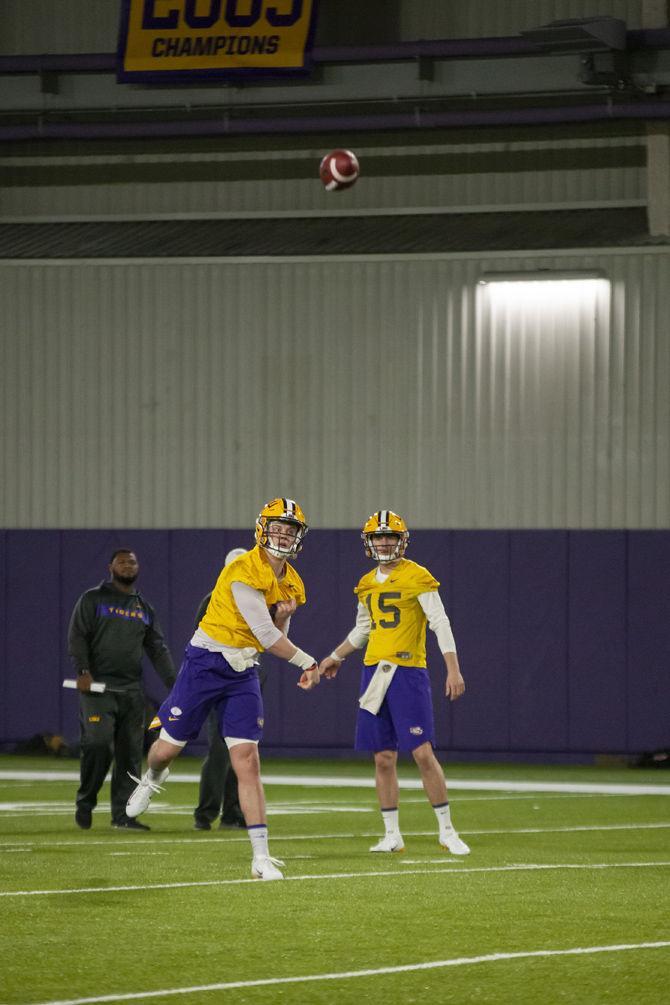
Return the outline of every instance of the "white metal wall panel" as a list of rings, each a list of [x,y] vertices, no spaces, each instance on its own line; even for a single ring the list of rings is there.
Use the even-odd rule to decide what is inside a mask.
[[[631,135],[527,141],[505,141],[474,144],[426,144],[396,148],[384,147],[379,138],[361,137],[356,148],[362,165],[361,179],[353,189],[337,194],[325,192],[318,178],[318,165],[325,150],[273,151],[229,155],[228,161],[261,160],[268,164],[299,156],[313,172],[312,179],[226,180],[224,155],[110,155],[103,157],[0,157],[0,166],[15,173],[16,182],[29,167],[50,167],[61,175],[67,167],[104,165],[155,164],[158,173],[162,163],[182,162],[186,171],[193,163],[221,164],[222,181],[92,184],[10,185],[0,189],[0,216],[24,218],[68,216],[134,216],[191,214],[290,213],[328,213],[385,210],[438,210],[543,209],[562,206],[644,204],[646,192],[645,164],[619,165],[618,149],[625,150],[629,161],[631,149],[644,147],[644,137]],[[572,149],[580,159],[587,150],[597,154],[593,167],[556,165],[553,155]],[[403,168],[403,156],[424,156],[435,161],[435,174],[414,174]],[[380,177],[366,171],[366,158],[382,158],[398,165],[397,172]],[[505,161],[517,156],[526,157],[529,170],[505,169]],[[481,157],[497,156],[501,161],[500,169],[481,171]],[[602,166],[603,151],[611,150],[613,167]],[[438,173],[441,157],[445,164],[444,173]]]
[[[346,259],[281,261],[6,263],[0,265],[0,371],[3,435],[0,449],[1,527],[167,527],[248,526],[262,501],[278,493],[300,499],[315,526],[358,526],[363,516],[383,504],[403,512],[414,527],[670,527],[670,339],[670,254],[666,249],[584,255]],[[603,268],[611,278],[611,295],[577,311],[514,314],[485,306],[477,281],[482,271],[513,267]]]
[[[408,0],[401,8],[401,30],[403,39],[435,38],[503,37],[516,34],[522,30],[540,26],[555,20],[608,15],[625,20],[630,29],[641,27],[641,14],[642,0],[600,0],[596,5],[585,3],[581,0],[508,0],[504,3],[487,0],[470,0],[466,3],[449,0],[434,3],[412,2]]]
[[[0,54],[66,53],[89,52],[115,52],[118,30],[120,6],[119,0],[2,0],[2,30],[0,34]]]
[[[0,217],[27,220],[38,218],[120,216],[124,217],[171,216],[185,214],[208,216],[215,214],[238,215],[248,213],[327,213],[367,211],[482,211],[637,205],[645,204],[645,168],[630,167],[619,170],[565,171],[554,177],[549,173],[492,174],[383,178],[366,185],[363,178],[354,191],[336,206],[326,201],[317,179],[311,184],[306,181],[195,183],[140,185],[42,187],[38,189],[17,187],[0,191]]]
[[[597,9],[582,0],[507,0],[505,4],[491,0],[469,0],[468,4],[457,0],[404,0],[400,8],[399,29],[401,39],[499,36],[516,34],[519,30],[547,23],[552,20],[600,15],[610,15],[624,19],[630,28],[641,27],[641,0],[598,0]],[[120,0],[3,0],[0,54],[33,53],[112,52],[116,46]],[[378,4],[381,19],[384,15],[383,0]]]

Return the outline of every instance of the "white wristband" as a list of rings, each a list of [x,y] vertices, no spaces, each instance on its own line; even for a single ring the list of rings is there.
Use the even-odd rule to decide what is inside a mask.
[[[335,651],[331,652],[329,659],[330,658],[334,660],[339,663],[343,662],[345,658],[340,656],[335,652]]]
[[[314,658],[298,648],[292,657],[287,661],[291,664],[297,666],[303,670],[308,670],[315,666],[316,662]]]

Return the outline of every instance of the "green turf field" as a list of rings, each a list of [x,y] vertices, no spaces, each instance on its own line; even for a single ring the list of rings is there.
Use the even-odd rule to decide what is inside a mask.
[[[77,761],[0,756],[0,999],[3,1003],[108,1002],[134,1001],[268,1005],[278,1003],[455,1003],[598,1003],[654,1005],[670,1002],[670,777],[662,771],[507,765],[448,765],[453,821],[473,852],[462,860],[439,850],[433,813],[417,787],[401,790],[401,823],[407,851],[400,855],[370,855],[368,847],[382,833],[369,766],[359,761],[264,760],[272,854],[285,861],[285,881],[269,883],[250,880],[250,847],[244,831],[195,832],[191,826],[199,761],[182,757],[165,789],[143,819],[152,826],[150,834],[111,830],[106,786],[90,832],[80,832],[72,822]],[[414,783],[418,777],[409,763],[402,763],[401,779]],[[616,792],[615,785],[643,787],[639,792]]]

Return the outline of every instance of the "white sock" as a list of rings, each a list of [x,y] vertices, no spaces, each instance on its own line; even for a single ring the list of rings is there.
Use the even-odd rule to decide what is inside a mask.
[[[268,829],[266,825],[253,825],[247,828],[252,847],[253,857],[269,857],[268,842]]]
[[[451,819],[449,802],[433,806],[441,834],[453,827]]]
[[[168,771],[166,768],[158,770],[148,767],[146,774],[146,779],[156,784],[160,784],[167,777]]]
[[[390,835],[394,836],[399,834],[399,810],[396,806],[395,808],[381,809],[382,817],[384,822],[386,835]]]

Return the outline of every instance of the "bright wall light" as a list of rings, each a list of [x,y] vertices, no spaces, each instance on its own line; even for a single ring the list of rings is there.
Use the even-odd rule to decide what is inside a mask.
[[[602,298],[609,294],[609,281],[602,270],[572,271],[539,270],[522,272],[500,272],[483,274],[477,282],[492,305],[519,308],[523,306],[543,311],[555,311],[570,304],[587,306],[592,303],[602,303]]]
[[[576,282],[593,280],[606,279],[605,271],[599,269],[587,270],[558,270],[542,269],[530,271],[505,271],[485,273],[478,280],[479,285],[487,285],[501,283],[537,283],[560,282]]]

